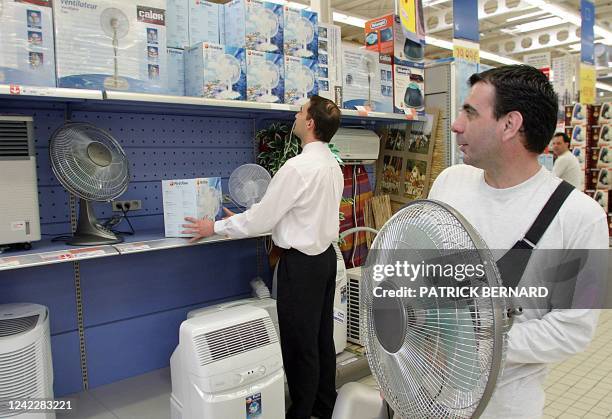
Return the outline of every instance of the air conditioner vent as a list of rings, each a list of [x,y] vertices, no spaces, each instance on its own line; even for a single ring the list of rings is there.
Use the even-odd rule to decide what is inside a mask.
[[[278,342],[278,338],[272,320],[268,317],[250,321],[222,329],[217,330],[194,337],[194,343],[198,357],[202,366],[246,352],[258,348]]]

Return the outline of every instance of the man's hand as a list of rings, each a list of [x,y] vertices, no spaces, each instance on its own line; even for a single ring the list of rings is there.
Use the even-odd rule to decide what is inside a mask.
[[[226,219],[234,215],[235,215],[235,213],[224,207],[223,210],[226,215],[222,218],[225,219]]]
[[[182,234],[192,234],[193,236],[189,241],[190,244],[204,238],[214,235],[214,221],[207,218],[199,219],[192,217],[186,217],[185,220],[191,224],[183,224],[183,226],[186,230],[181,231]]]

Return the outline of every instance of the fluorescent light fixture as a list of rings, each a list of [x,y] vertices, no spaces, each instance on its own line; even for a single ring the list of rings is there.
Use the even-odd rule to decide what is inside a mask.
[[[533,6],[538,7],[542,10],[547,12],[579,27],[581,27],[581,16],[577,13],[569,11],[561,7],[543,0],[524,0]],[[599,25],[594,25],[594,32],[596,36],[604,37],[604,43],[608,44],[612,43],[612,32],[607,30]]]
[[[538,16],[545,14],[549,14],[546,11],[542,10],[537,10],[537,11],[530,13],[510,18],[506,19],[506,22],[510,22],[522,20]]]
[[[515,31],[522,33],[532,31],[537,29],[541,29],[556,26],[567,22],[561,18],[557,16],[539,20],[529,22],[515,26]]]
[[[453,43],[445,40],[429,36],[426,36],[425,39],[426,44],[429,45],[437,46],[437,47],[453,51]]]
[[[268,0],[273,3],[285,5],[295,9],[305,9],[309,8],[309,5],[304,4],[291,1],[279,0]]]
[[[578,43],[570,44],[569,47],[570,50],[575,51],[580,51],[581,49],[581,44],[580,42]]]
[[[596,88],[598,89],[605,90],[611,92],[612,92],[612,85],[600,82],[596,82]]]
[[[334,21],[362,28],[364,28],[366,20],[364,19],[352,16],[337,12],[333,12],[333,19]]]

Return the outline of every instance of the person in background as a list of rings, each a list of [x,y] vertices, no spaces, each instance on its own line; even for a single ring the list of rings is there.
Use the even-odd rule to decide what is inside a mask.
[[[477,231],[490,249],[506,251],[522,240],[561,181],[538,163],[538,157],[549,143],[556,126],[558,100],[552,86],[545,75],[535,68],[523,64],[496,68],[472,75],[469,80],[471,89],[459,115],[452,125],[465,164],[452,166],[444,170],[434,182],[428,197],[447,203],[461,213]],[[586,349],[594,335],[598,319],[598,310],[556,307],[539,310],[525,310],[523,314],[514,318],[514,323],[508,333],[508,344],[504,368],[491,399],[480,418],[510,418],[533,419],[542,417],[545,404],[544,384],[550,364],[563,361]],[[606,213],[594,200],[573,188],[538,242],[535,249],[602,249],[608,249],[608,230]]]
[[[557,132],[552,139],[552,151],[555,156],[555,161],[553,167],[553,174],[559,178],[565,180],[577,189],[581,188],[584,175],[580,168],[579,160],[573,155],[569,149],[570,145],[570,139],[564,132]]]
[[[328,144],[339,127],[341,112],[333,102],[315,95],[305,103],[295,117],[295,134],[301,139],[302,153],[286,162],[274,176],[262,200],[243,213],[235,214],[224,208],[229,217],[221,221],[186,217],[185,233],[193,234],[193,241],[216,234],[237,238],[243,238],[271,232],[274,243],[284,250],[279,262],[277,281],[277,305],[283,361],[292,402],[285,418],[308,419],[313,416],[323,419],[331,419],[336,398],[335,382],[336,360],[333,336],[333,311],[336,271],[336,254],[332,246],[339,236],[339,210],[344,187],[344,176]]]

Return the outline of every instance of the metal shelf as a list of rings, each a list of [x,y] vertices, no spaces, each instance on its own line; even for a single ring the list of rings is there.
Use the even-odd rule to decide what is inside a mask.
[[[212,236],[194,243],[189,243],[187,238],[165,238],[163,232],[151,231],[127,237],[125,242],[119,244],[109,245],[66,248],[64,243],[54,243],[49,240],[38,241],[33,244],[36,249],[14,253],[4,257],[0,257],[0,271],[41,266],[59,263],[136,253],[184,247],[239,240],[217,235]],[[266,237],[261,235],[248,238]]]
[[[5,98],[76,102],[81,101],[95,101],[94,103],[88,102],[92,107],[101,107],[108,106],[113,107],[125,105],[131,107],[137,103],[143,106],[156,107],[161,107],[165,110],[173,110],[179,113],[202,112],[221,115],[238,114],[278,115],[282,117],[290,117],[295,113],[299,111],[300,107],[296,105],[242,101],[209,99],[197,97],[179,96],[113,91],[105,91],[14,85],[0,85],[0,98]],[[392,113],[370,112],[342,109],[343,118],[354,119],[365,121],[404,121],[411,120],[426,121],[423,117]]]

